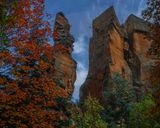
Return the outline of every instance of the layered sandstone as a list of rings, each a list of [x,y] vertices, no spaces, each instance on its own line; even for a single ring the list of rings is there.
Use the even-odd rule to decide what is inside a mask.
[[[123,27],[120,24],[116,15],[113,6],[104,12],[93,21],[93,35],[90,40],[89,59],[89,70],[87,79],[81,87],[80,92],[80,100],[82,101],[89,95],[97,98],[102,101],[104,100],[103,94],[104,88],[111,89],[109,82],[111,80],[114,73],[119,73],[129,82],[129,86],[134,86],[135,90],[136,90],[137,100],[139,100],[145,91],[149,88],[150,84],[149,82],[151,74],[149,70],[154,65],[155,61],[146,54],[151,46],[152,40],[148,38],[149,32],[149,28],[146,22],[139,18],[131,14],[126,21]]]
[[[55,54],[55,74],[54,76],[57,83],[57,85],[58,85],[67,89],[70,89],[72,93],[74,88],[74,83],[76,79],[76,65],[77,65],[75,61],[72,57],[71,55],[73,48],[74,39],[72,35],[70,33],[70,25],[67,19],[62,12],[58,13],[57,12],[54,28],[54,41],[56,47],[56,45],[60,45],[64,46],[65,49],[67,49],[67,52],[62,52],[56,51]]]

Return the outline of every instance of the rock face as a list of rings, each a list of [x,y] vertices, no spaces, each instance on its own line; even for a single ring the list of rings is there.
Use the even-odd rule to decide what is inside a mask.
[[[54,31],[54,37],[55,45],[60,44],[64,45],[65,47],[69,49],[70,52],[72,52],[73,48],[74,38],[70,33],[70,25],[67,19],[62,12],[58,12],[60,13],[57,13],[55,22]]]
[[[85,82],[81,87],[80,94],[80,99],[82,100],[86,98],[86,96],[90,95],[95,97],[99,99],[103,99],[103,89],[108,87],[107,86],[108,81],[112,76],[113,74],[118,72],[118,73],[122,74],[124,78],[131,82],[131,71],[127,63],[124,58],[124,51],[123,53],[124,48],[128,49],[128,45],[125,41],[124,35],[125,35],[115,14],[114,8],[112,6],[93,21],[93,36],[90,41],[89,62],[89,71],[88,76]]]
[[[55,22],[54,31],[54,37],[55,47],[56,45],[60,45],[62,46],[69,51],[65,52],[61,52],[57,51],[55,53],[55,76],[54,76],[58,85],[71,90],[72,93],[74,88],[74,83],[76,79],[76,65],[77,65],[73,58],[72,59],[71,53],[73,49],[73,45],[74,39],[72,35],[70,33],[70,26],[68,21],[62,12],[58,13],[57,13]]]
[[[133,77],[133,85],[136,86],[137,90],[137,98],[141,96],[143,92],[141,91],[144,91],[144,93],[147,91],[150,85],[150,78],[152,74],[151,75],[150,68],[154,65],[155,61],[155,60],[148,56],[147,57],[147,53],[151,47],[152,41],[153,40],[149,39],[149,27],[148,27],[146,22],[145,22],[141,19],[133,15],[130,15],[126,21],[125,26],[125,28],[128,34],[128,42],[130,45],[130,51],[126,52],[126,60],[128,63],[132,71]]]
[[[150,67],[154,64],[154,60],[148,57],[147,56],[147,52],[150,47],[152,41],[150,39],[146,38],[149,33],[149,29],[146,23],[141,19],[131,14],[126,21],[125,25],[122,27],[119,22],[117,18],[113,7],[110,7],[93,21],[93,36],[90,40],[89,59],[89,70],[87,78],[83,85],[81,86],[80,93],[80,100],[83,101],[88,95],[98,98],[101,102],[105,99],[103,95],[104,88],[110,89],[111,88],[108,83],[114,73],[118,73],[122,75],[124,79],[128,79],[129,85],[136,87],[137,101],[141,97],[143,90],[144,92],[149,85],[150,74],[151,75],[149,71]]]

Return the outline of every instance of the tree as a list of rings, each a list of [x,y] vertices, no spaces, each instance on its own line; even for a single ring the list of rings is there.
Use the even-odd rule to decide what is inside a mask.
[[[46,127],[46,126],[50,127],[58,120],[63,120],[63,118],[66,118],[61,110],[55,110],[55,107],[57,107],[56,100],[60,97],[66,99],[68,96],[67,91],[63,89],[56,85],[53,78],[54,68],[54,60],[53,51],[52,47],[45,45],[40,46],[33,43],[32,45],[30,42],[30,45],[26,44],[26,46],[20,49],[21,55],[17,58],[14,59],[19,62],[17,62],[12,65],[13,67],[10,72],[11,72],[13,78],[8,78],[2,77],[0,82],[1,86],[0,99],[0,106],[1,110],[0,113],[1,127],[5,126],[12,127],[19,127],[23,126],[30,127]],[[28,52],[32,52],[32,57],[29,53],[25,53],[25,49]],[[22,55],[26,55],[24,54],[28,54],[28,55],[22,58]]]
[[[107,124],[102,118],[100,114],[101,114],[101,113],[104,109],[99,103],[96,99],[89,97],[85,100],[83,108],[85,110],[83,111],[76,106],[71,110],[72,112],[71,111],[72,115],[71,117],[73,120],[74,124],[73,128],[107,128]]]
[[[143,10],[142,14],[143,18],[147,21],[150,27],[151,33],[151,37],[153,41],[151,47],[149,51],[149,55],[150,55],[155,59],[159,60],[160,58],[160,29],[160,1],[158,0],[148,0],[147,3],[147,8],[144,10]],[[160,83],[160,75],[159,70],[160,72],[160,65],[159,67],[160,63],[158,61],[152,69],[151,69],[154,75],[152,78],[152,83],[155,84]]]
[[[6,34],[7,30],[7,28],[9,28],[13,27],[13,23],[11,26],[10,22],[11,23],[10,21],[12,20],[12,21],[16,18],[14,17],[13,17],[10,10],[12,10],[16,8],[17,6],[16,7],[17,3],[17,0],[10,1],[2,0],[0,2],[0,49],[4,48],[4,45],[6,45],[8,41],[8,38]]]
[[[16,128],[17,127],[30,128],[34,127],[35,128],[41,127],[42,128],[51,128],[58,127],[61,122],[62,122],[68,119],[62,108],[58,103],[59,99],[67,100],[70,93],[68,89],[62,88],[56,84],[53,77],[54,71],[54,54],[57,49],[60,52],[66,52],[65,48],[61,44],[53,47],[47,43],[47,40],[52,33],[48,21],[43,21],[44,1],[42,0],[21,0],[16,3],[16,8],[7,9],[8,6],[4,6],[5,11],[7,11],[8,16],[12,16],[16,18],[12,18],[2,23],[6,26],[1,33],[4,33],[7,38],[8,45],[2,44],[5,48],[0,50],[0,110],[0,127]]]
[[[151,114],[150,113],[152,108],[154,107],[155,103],[153,99],[152,95],[150,95],[148,94],[144,99],[144,100],[140,102],[135,104],[132,108],[129,115],[129,120],[128,127],[131,128],[159,128],[160,126],[160,124],[157,119],[159,118],[151,116]]]
[[[107,88],[104,92],[104,96],[107,100],[107,107],[106,105],[104,116],[109,124],[109,127],[113,128],[117,127],[121,127],[122,128],[126,126],[128,120],[129,112],[133,104],[134,104],[135,96],[134,88],[130,87],[128,83],[125,79],[123,79],[121,75],[116,73],[117,74],[114,74],[112,79],[110,83],[112,87],[112,90],[107,90]]]
[[[155,74],[151,77],[151,81],[153,85],[154,90],[155,90],[153,95],[156,102],[156,107],[153,108],[153,110],[156,110],[155,113],[160,113],[160,101],[159,103],[160,95],[160,60],[159,62],[160,58],[160,26],[160,1],[158,0],[148,0],[147,3],[147,8],[142,12],[143,18],[147,21],[148,21],[151,31],[151,37],[153,41],[153,42],[149,51],[149,55],[151,55],[154,59],[158,60],[157,61],[154,66],[151,70],[152,74]]]
[[[160,13],[160,1],[158,0],[148,0],[147,3],[147,7],[142,13],[143,18],[147,21],[148,21],[149,24],[151,29],[151,34],[152,38],[154,41],[150,50],[150,53],[156,57],[160,58],[160,49],[159,51],[160,45],[160,40],[159,42],[160,36],[160,15],[159,17]]]
[[[1,23],[2,32],[3,32],[6,34],[10,41],[14,42],[19,41],[23,42],[24,41],[28,41],[32,40],[33,41],[35,39],[40,41],[40,38],[43,37],[45,37],[44,38],[52,35],[49,22],[46,20],[42,20],[44,17],[44,1],[42,0],[36,0],[38,1],[30,0],[16,0],[10,1],[2,0],[1,5],[2,14]],[[47,39],[43,41],[43,42],[47,42]]]

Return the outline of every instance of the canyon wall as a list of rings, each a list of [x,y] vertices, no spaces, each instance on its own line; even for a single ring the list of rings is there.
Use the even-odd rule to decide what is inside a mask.
[[[117,73],[121,74],[123,78],[127,80],[130,86],[134,86],[136,93],[137,100],[139,100],[145,92],[146,92],[150,85],[150,76],[152,75],[149,70],[154,64],[154,60],[147,55],[147,51],[149,50],[152,40],[148,38],[149,33],[149,29],[146,22],[139,18],[133,15],[129,16],[124,25],[120,25],[120,24],[116,15],[113,7],[111,7],[105,11],[93,21],[93,35],[90,40],[89,49],[89,71],[86,80],[80,89],[80,100],[82,101],[88,96],[96,97],[98,99],[103,102],[105,98],[103,94],[104,89],[108,89],[108,90],[112,88],[109,82],[114,74]]]

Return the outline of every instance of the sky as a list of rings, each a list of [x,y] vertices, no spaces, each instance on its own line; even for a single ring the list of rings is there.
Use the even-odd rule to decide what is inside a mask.
[[[118,17],[121,24],[123,24],[128,16],[131,14],[133,14],[140,17],[141,16],[141,12],[146,6],[146,0],[46,0],[45,3],[45,10],[52,15],[53,19],[55,18],[56,13],[62,11],[69,21],[71,25],[71,34],[74,36],[75,40],[74,46],[74,50],[72,54],[73,58],[76,60],[77,64],[77,78],[75,83],[75,87],[73,95],[73,101],[77,101],[79,98],[79,89],[80,87],[84,82],[86,78],[88,71],[88,53],[89,39],[91,38],[92,34],[92,21],[104,11],[111,6],[114,6],[117,16]],[[54,20],[52,24],[53,25],[54,24]]]

